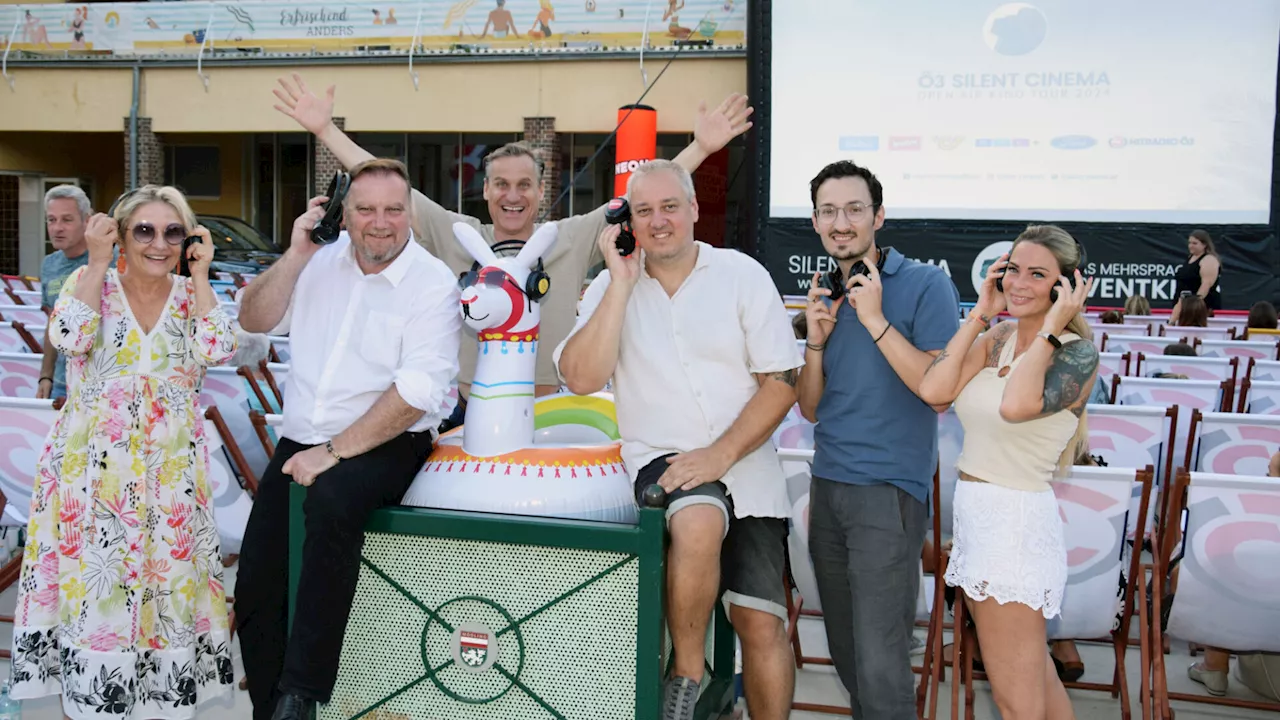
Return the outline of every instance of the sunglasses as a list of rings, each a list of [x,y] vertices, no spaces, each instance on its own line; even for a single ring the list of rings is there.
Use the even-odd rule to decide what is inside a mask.
[[[132,227],[133,239],[141,244],[149,244],[153,242],[157,233],[155,226],[148,222],[140,222]],[[171,223],[163,231],[164,241],[170,245],[181,245],[188,235],[187,230],[184,226],[178,223]]]

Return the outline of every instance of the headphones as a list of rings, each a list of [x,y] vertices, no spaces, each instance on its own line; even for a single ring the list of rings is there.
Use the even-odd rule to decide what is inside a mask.
[[[819,287],[827,289],[831,292],[830,298],[834,301],[839,300],[845,293],[845,280],[838,264],[834,269],[822,275],[819,280]],[[851,268],[850,278],[857,275],[869,276],[869,270],[864,260],[858,260]],[[878,257],[876,263],[877,271],[883,271],[891,247],[878,248]]]
[[[311,240],[317,244],[330,244],[336,241],[340,235],[343,213],[343,203],[351,185],[351,178],[347,172],[339,171],[335,175],[328,188],[326,195],[328,199],[324,205],[325,211],[322,218],[311,231]]]
[[[1087,254],[1084,246],[1079,240],[1075,240],[1078,253],[1078,260],[1076,266],[1069,271],[1062,274],[1067,278],[1069,286],[1074,290],[1076,288],[1075,271],[1084,267],[1087,263]],[[1054,286],[1050,291],[1050,299],[1051,303],[1056,303],[1058,299],[1059,295],[1056,281]],[[1003,273],[996,278],[996,286],[998,291],[1004,293],[1003,282]]]

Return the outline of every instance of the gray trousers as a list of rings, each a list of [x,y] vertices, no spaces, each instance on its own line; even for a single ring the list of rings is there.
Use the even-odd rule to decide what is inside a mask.
[[[842,682],[850,694],[853,717],[868,720],[913,720],[917,719],[910,651],[921,575],[920,562],[928,517],[928,507],[892,484],[854,485],[813,477],[811,484],[809,547],[814,566],[830,653]]]

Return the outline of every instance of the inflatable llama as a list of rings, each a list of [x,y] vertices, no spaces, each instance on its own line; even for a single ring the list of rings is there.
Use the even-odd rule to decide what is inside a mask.
[[[403,505],[635,523],[637,519],[630,481],[622,463],[612,396],[604,392],[582,397],[564,393],[535,399],[535,368],[539,342],[540,298],[549,288],[549,281],[542,272],[540,259],[557,239],[555,224],[542,225],[514,258],[498,258],[474,227],[455,222],[453,233],[479,266],[464,276],[460,304],[465,324],[478,333],[479,353],[463,426],[444,434],[402,501]]]
[[[529,278],[558,236],[555,223],[542,224],[515,258],[498,259],[477,230],[463,223],[454,223],[455,236],[482,267],[473,275],[466,276],[470,283],[462,289],[461,304],[465,324],[477,332],[479,356],[465,417],[464,450],[474,457],[492,457],[532,445],[534,429],[534,375],[539,338],[540,296],[548,288],[526,288]]]

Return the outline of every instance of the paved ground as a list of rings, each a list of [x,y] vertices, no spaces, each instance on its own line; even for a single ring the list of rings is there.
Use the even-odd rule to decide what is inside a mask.
[[[797,677],[797,701],[847,706],[847,697],[832,668],[808,666]],[[1078,720],[1120,719],[1119,702],[1103,694],[1073,691],[1072,695]],[[1174,704],[1179,720],[1203,720],[1229,718],[1276,720],[1280,715],[1184,703]],[[199,720],[244,720],[252,715],[247,692],[236,690],[221,702],[202,706]],[[1173,652],[1167,659],[1171,689],[1177,692],[1200,692],[1200,686],[1187,679],[1185,669],[1190,663],[1185,644],[1175,642]],[[1112,670],[1110,647],[1084,645],[1080,647],[1086,666],[1086,681],[1106,682]],[[804,617],[800,626],[802,644],[807,655],[821,656],[826,654],[825,637],[821,622]],[[58,720],[61,716],[57,697],[23,703],[23,720]],[[1139,655],[1135,646],[1128,656],[1127,668],[1130,682],[1134,717],[1138,716],[1137,696]],[[981,720],[998,718],[984,683],[978,683],[976,717]],[[0,614],[11,614],[15,603],[16,588],[11,588],[0,595]],[[1233,679],[1229,692],[1231,696],[1260,699]],[[834,716],[805,712],[793,712],[791,720],[828,720]],[[12,638],[10,627],[0,625],[0,647],[8,647]],[[237,642],[233,647],[237,680],[244,677]],[[939,717],[949,718],[948,692],[944,691],[939,707]],[[227,588],[234,588],[235,570],[230,568],[225,578]],[[0,678],[8,675],[7,661],[0,661]]]

